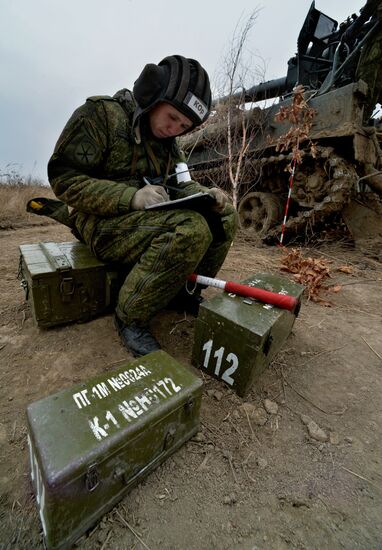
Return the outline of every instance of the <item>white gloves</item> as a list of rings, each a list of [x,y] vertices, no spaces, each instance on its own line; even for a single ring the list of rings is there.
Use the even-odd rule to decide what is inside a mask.
[[[163,187],[159,185],[146,185],[134,193],[131,202],[131,210],[143,210],[147,207],[152,205],[161,203],[170,199],[167,193]],[[225,206],[229,200],[227,195],[219,187],[214,187],[207,190],[208,193],[214,198],[216,202],[212,208],[214,210],[220,213],[224,210]]]
[[[146,185],[140,189],[136,191],[131,201],[131,210],[144,210],[148,206],[160,203],[169,200],[169,197],[165,190],[162,186],[158,185]]]
[[[208,193],[215,199],[216,203],[212,208],[218,212],[222,212],[224,210],[225,206],[229,200],[227,196],[221,189],[217,187],[215,187],[208,189]]]

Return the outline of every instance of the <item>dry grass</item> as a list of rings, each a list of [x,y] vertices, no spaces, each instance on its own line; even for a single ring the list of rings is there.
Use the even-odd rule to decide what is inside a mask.
[[[50,187],[39,180],[28,177],[23,177],[14,170],[4,172],[0,171],[0,230],[32,225],[44,225],[54,223],[49,218],[37,216],[26,212],[26,205],[29,200],[35,197],[47,197],[54,198],[54,195]]]

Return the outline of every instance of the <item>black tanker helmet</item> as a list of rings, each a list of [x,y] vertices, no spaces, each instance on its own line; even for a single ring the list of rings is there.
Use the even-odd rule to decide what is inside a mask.
[[[147,64],[134,84],[133,93],[138,105],[134,114],[133,127],[136,126],[141,116],[149,111],[159,102],[167,102],[173,106],[192,121],[193,126],[189,131],[205,122],[210,114],[211,102],[211,92],[208,74],[196,60],[185,58],[179,55],[165,57],[159,64]]]

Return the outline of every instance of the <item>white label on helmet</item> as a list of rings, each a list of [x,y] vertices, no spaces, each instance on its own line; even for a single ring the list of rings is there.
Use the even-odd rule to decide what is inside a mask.
[[[206,105],[198,98],[193,94],[189,91],[184,100],[184,102],[190,109],[194,111],[197,116],[202,120],[204,119],[208,112],[208,109]]]

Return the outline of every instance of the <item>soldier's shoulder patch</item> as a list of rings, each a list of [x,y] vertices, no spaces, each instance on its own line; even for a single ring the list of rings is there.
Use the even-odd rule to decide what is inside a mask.
[[[87,139],[84,139],[77,144],[76,144],[74,152],[75,157],[77,161],[80,165],[94,165],[98,159],[99,154],[95,145],[92,141]]]
[[[110,96],[104,95],[100,95],[96,96],[91,96],[87,98],[87,101],[95,102],[100,101],[115,101],[115,99]]]

